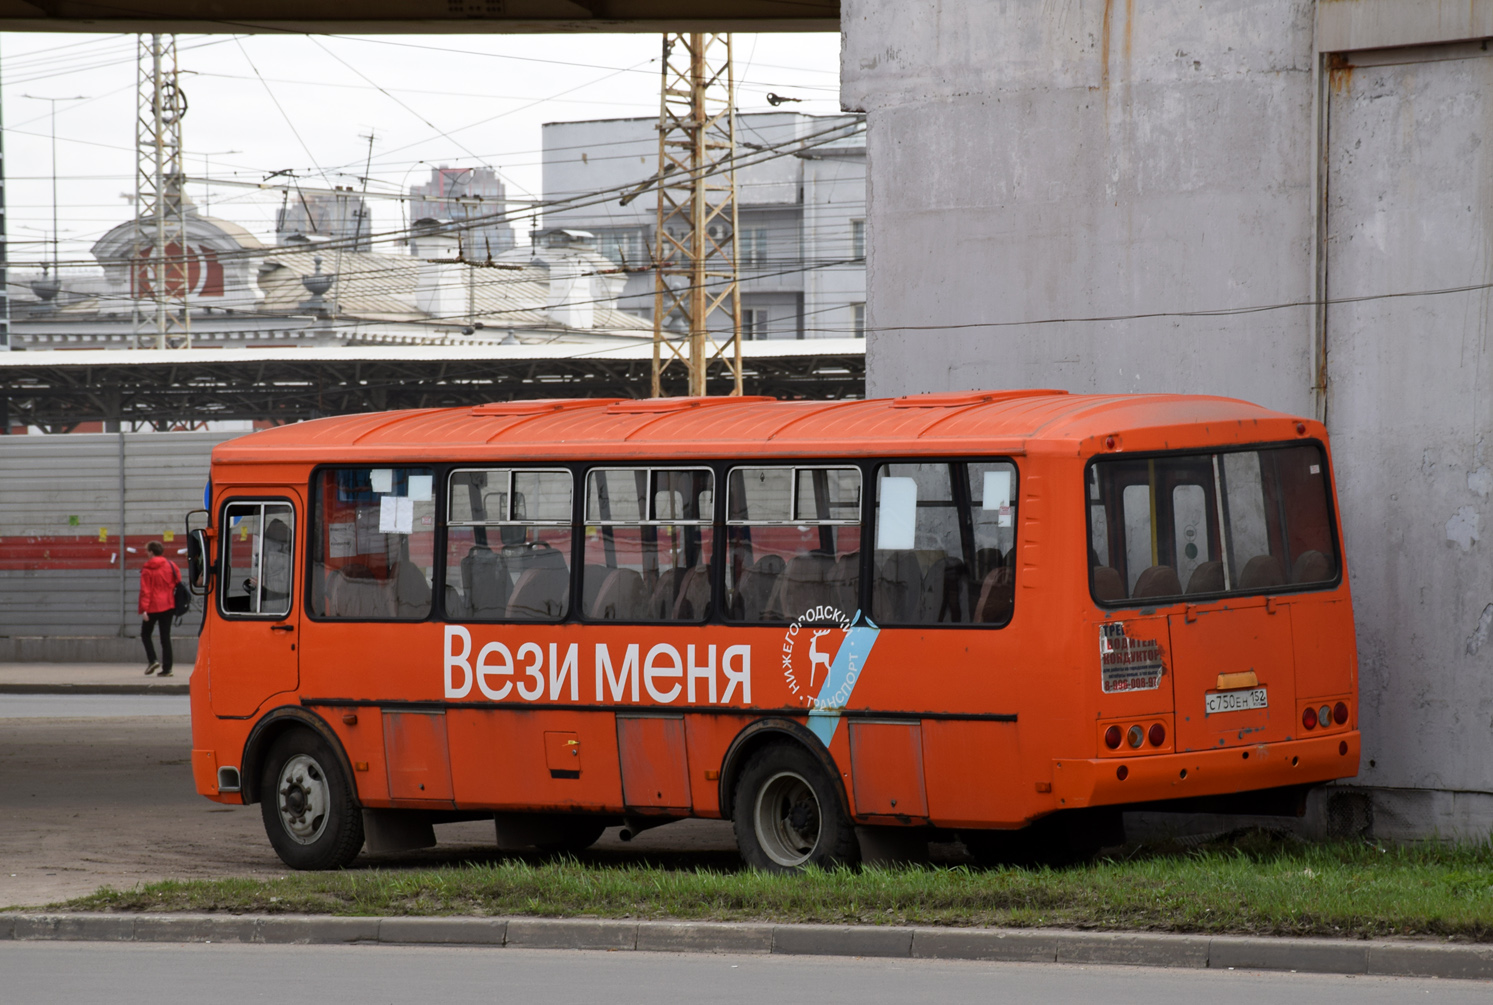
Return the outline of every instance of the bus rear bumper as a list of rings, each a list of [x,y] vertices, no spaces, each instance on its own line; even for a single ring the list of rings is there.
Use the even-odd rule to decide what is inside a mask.
[[[1062,759],[1053,761],[1053,796],[1059,809],[1137,803],[1265,789],[1351,777],[1359,773],[1360,733],[1354,730],[1289,741],[1184,753],[1091,759]]]

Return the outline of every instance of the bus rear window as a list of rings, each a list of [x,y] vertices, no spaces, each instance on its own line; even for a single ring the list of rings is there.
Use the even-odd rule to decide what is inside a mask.
[[[1317,444],[1295,444],[1288,446],[1229,452],[1099,459],[1090,464],[1087,483],[1092,594],[1099,602],[1113,604],[1196,596],[1259,593],[1327,585],[1337,581],[1339,569],[1325,459]]]

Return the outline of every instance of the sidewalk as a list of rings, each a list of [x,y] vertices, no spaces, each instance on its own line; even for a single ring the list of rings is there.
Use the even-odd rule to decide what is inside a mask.
[[[77,694],[81,695],[128,694],[184,695],[188,693],[188,677],[191,671],[191,664],[174,667],[173,676],[161,680],[154,676],[144,677],[144,656],[138,663],[0,663],[0,694]]]
[[[1052,930],[927,928],[577,919],[461,917],[363,917],[176,914],[0,913],[0,941],[224,942],[270,944],[354,944],[449,945],[593,950],[875,957],[1255,970],[1486,980],[1493,978],[1493,948],[1489,945],[1405,940],[1354,940]]]

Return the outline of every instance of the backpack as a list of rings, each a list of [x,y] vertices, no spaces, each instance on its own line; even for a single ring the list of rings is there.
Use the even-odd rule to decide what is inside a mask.
[[[190,609],[191,601],[190,593],[184,583],[178,578],[174,590],[174,608],[172,613],[179,618],[187,614]]]

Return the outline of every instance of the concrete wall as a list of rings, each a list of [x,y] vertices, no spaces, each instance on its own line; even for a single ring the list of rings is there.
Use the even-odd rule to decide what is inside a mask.
[[[1076,391],[1172,391],[1229,394],[1299,414],[1323,413],[1332,433],[1359,635],[1364,753],[1359,785],[1372,795],[1374,829],[1384,836],[1488,832],[1493,825],[1493,575],[1488,555],[1493,484],[1488,317],[1493,264],[1493,57],[1470,39],[1493,21],[1493,3],[1474,0],[1449,19],[1442,4],[1364,0],[1222,0],[1215,2],[1084,0],[989,4],[975,0],[844,0],[843,101],[868,114],[869,208],[868,394],[999,386],[1050,386]],[[1483,288],[1425,296],[1385,296],[1466,286]],[[1345,297],[1317,314],[1313,300]]]

